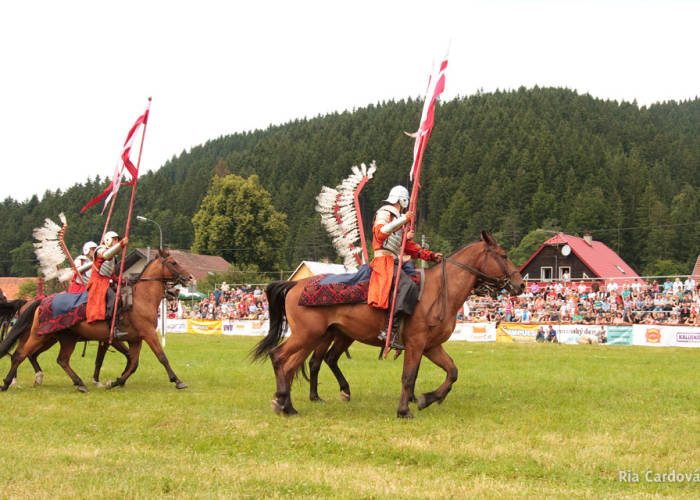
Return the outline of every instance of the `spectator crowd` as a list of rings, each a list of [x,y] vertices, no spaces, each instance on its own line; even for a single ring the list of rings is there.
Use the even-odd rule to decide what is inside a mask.
[[[692,278],[667,280],[662,283],[637,281],[620,285],[613,281],[605,284],[594,281],[587,283],[558,282],[545,284],[532,282],[528,284],[524,293],[516,297],[505,292],[496,298],[471,296],[465,302],[462,310],[457,319],[472,322],[570,323],[589,324],[645,324],[700,325],[700,288]]]
[[[216,289],[206,298],[198,302],[193,303],[177,299],[170,302],[170,310],[169,317],[183,319],[189,318],[203,320],[241,319],[256,320],[264,320],[269,318],[268,302],[260,286],[250,286],[232,287],[223,282],[220,289]]]
[[[459,321],[476,322],[570,323],[587,324],[641,324],[700,325],[700,287],[691,277],[684,280],[680,278],[668,279],[661,283],[655,280],[650,282],[640,281],[621,284],[614,282],[601,283],[597,281],[576,283],[572,282],[528,283],[524,293],[516,297],[504,292],[496,298],[471,295],[465,302],[457,317]],[[268,303],[261,286],[245,286],[231,287],[224,282],[220,289],[216,289],[205,299],[193,303],[176,299],[170,303],[170,317],[210,320],[233,319],[265,320],[269,318]]]

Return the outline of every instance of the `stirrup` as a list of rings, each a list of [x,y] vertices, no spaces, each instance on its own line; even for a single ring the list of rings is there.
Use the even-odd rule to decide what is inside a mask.
[[[128,336],[128,332],[117,330],[115,327],[114,335],[114,339],[119,340],[120,340],[127,337]]]

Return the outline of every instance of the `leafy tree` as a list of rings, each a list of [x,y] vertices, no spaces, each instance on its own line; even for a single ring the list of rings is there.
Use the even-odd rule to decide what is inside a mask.
[[[208,275],[204,280],[197,282],[197,288],[200,292],[208,294],[217,287],[220,288],[221,282],[226,282],[230,284],[260,284],[269,282],[272,276],[269,274],[261,273],[257,265],[253,264],[239,266],[233,265],[226,271],[221,273],[215,273]]]
[[[509,252],[509,256],[516,267],[522,267],[525,263],[544,242],[553,236],[552,232],[541,229],[537,229],[532,231],[531,231],[523,237],[518,246]]]
[[[195,235],[192,250],[196,252],[218,255],[237,265],[256,264],[266,271],[277,268],[282,257],[282,247],[288,232],[285,214],[278,212],[272,204],[272,199],[269,193],[261,186],[257,175],[251,175],[247,179],[231,174],[224,177],[215,176],[199,210],[192,219]]]
[[[12,262],[11,271],[14,276],[26,277],[35,276],[37,275],[37,264],[34,252],[34,248],[31,242],[26,241],[18,247],[10,251],[10,254]]]

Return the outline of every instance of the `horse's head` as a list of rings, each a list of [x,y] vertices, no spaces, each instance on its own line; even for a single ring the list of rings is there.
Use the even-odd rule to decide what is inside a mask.
[[[524,289],[524,282],[522,277],[518,270],[509,258],[506,253],[487,232],[482,231],[481,236],[481,240],[486,244],[486,256],[481,272],[493,279],[493,283],[483,283],[479,285],[479,288],[485,288],[488,293],[495,296],[504,288],[512,295],[518,295],[522,293]]]
[[[161,266],[152,266],[153,268],[154,277],[164,282],[183,285],[183,286],[188,284],[195,278],[177,262],[167,249],[160,249],[156,257],[152,262],[158,261]],[[144,276],[148,273],[145,271]],[[157,267],[161,267],[158,271]]]

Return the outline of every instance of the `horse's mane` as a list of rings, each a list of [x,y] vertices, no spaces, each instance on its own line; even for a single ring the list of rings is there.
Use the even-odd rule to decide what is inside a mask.
[[[445,258],[450,258],[454,256],[458,253],[475,244],[483,242],[483,240],[479,240],[474,242],[469,243],[454,251]]]
[[[154,257],[148,261],[142,270],[137,276],[133,277],[129,277],[127,280],[127,284],[131,286],[132,286],[138,282],[149,267],[156,259],[156,257]]]

